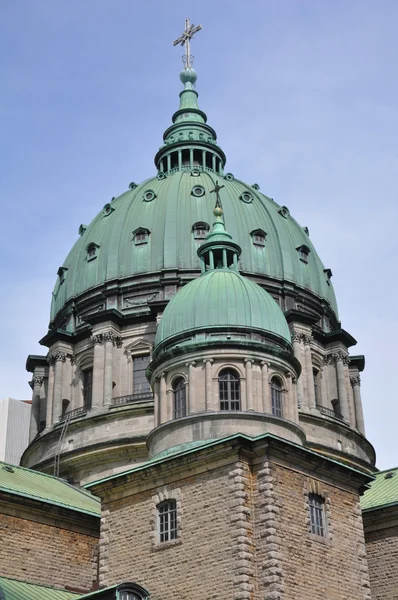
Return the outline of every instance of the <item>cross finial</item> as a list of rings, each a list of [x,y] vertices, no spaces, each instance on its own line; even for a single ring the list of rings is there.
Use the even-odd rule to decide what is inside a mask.
[[[214,189],[209,192],[217,194],[216,195],[216,208],[221,208],[221,205],[219,193],[221,189],[225,187],[224,185],[220,186],[218,183],[218,180],[216,180]]]
[[[184,46],[185,44],[185,51],[186,53],[183,59],[185,64],[185,68],[191,68],[193,63],[193,57],[190,53],[190,42],[194,35],[196,33],[202,29],[202,25],[195,26],[191,24],[189,18],[185,20],[185,29],[181,36],[173,42],[173,46],[179,45]]]

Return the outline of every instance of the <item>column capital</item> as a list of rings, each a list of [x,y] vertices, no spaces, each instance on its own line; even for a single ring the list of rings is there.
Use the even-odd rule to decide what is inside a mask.
[[[303,341],[303,334],[298,332],[294,330],[293,330],[291,334],[291,338],[292,342],[299,342]]]
[[[67,355],[66,353],[61,351],[62,350],[58,350],[52,353],[53,362],[54,361],[66,362]]]
[[[312,335],[308,334],[302,334],[302,337],[304,345],[310,345],[312,341],[313,338]]]
[[[101,333],[97,334],[93,334],[91,338],[91,340],[94,345],[98,344],[102,344],[103,342],[103,334]]]
[[[190,362],[186,362],[185,365],[185,366],[189,367],[192,366],[192,367],[196,366],[196,361],[188,361]]]
[[[262,361],[261,360],[260,365],[264,370],[264,367],[267,367],[267,370],[271,365],[272,364],[266,361]]]
[[[350,380],[352,387],[356,386],[360,386],[361,384],[361,379],[359,374],[358,376],[356,376],[350,377]]]
[[[42,383],[43,385],[44,377],[42,376],[33,376],[32,381],[34,387],[36,386],[41,387]]]
[[[254,361],[254,359],[252,358],[246,358],[244,359],[244,363],[246,366],[249,362],[250,364],[251,366],[252,364]]]
[[[342,351],[338,351],[334,353],[333,352],[331,356],[335,362],[339,362],[340,361],[344,363],[345,364],[349,364],[350,360],[347,354]]]
[[[201,361],[205,364],[208,363],[212,364],[214,361],[214,359],[212,358],[206,358]]]

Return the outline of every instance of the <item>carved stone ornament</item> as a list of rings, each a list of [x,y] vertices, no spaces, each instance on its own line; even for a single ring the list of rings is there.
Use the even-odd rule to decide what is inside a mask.
[[[108,331],[103,334],[103,338],[104,342],[112,342],[112,344],[114,344],[116,336],[116,334],[112,331]]]
[[[302,338],[305,345],[310,345],[312,341],[312,336],[310,335],[303,334]]]
[[[48,365],[52,365],[54,361],[53,356],[51,353],[48,353],[46,357],[46,362],[47,360]]]
[[[292,342],[298,342],[302,341],[302,335],[304,334],[301,334],[295,331],[293,331],[291,335]]]
[[[101,334],[94,334],[96,335],[92,335],[92,341],[94,345],[97,344],[102,344],[103,340],[103,335]]]
[[[331,362],[331,355],[325,355],[323,358],[323,362],[325,366],[329,365]]]
[[[355,386],[360,386],[361,384],[361,379],[359,375],[358,376],[354,376],[350,378],[351,385],[354,387]]]
[[[76,357],[73,355],[71,355],[70,358],[70,362],[72,366],[76,363]]]
[[[342,351],[338,351],[338,352],[332,354],[332,357],[336,362],[341,361],[345,364],[347,364],[347,359],[349,360],[347,355],[343,352]]]
[[[121,348],[123,344],[123,341],[121,336],[116,336],[115,339],[115,343],[117,348]]]
[[[344,359],[343,357],[343,364],[348,365],[350,364],[351,360],[349,356],[348,355],[345,355]]]
[[[43,384],[44,378],[43,376],[34,376],[32,380],[34,386],[39,386],[39,387]]]
[[[67,357],[67,355],[66,353],[61,351],[62,350],[56,350],[52,355],[54,361],[58,361],[65,362]]]

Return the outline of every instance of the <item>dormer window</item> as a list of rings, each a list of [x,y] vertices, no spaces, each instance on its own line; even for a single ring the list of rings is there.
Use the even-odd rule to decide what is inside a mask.
[[[152,190],[146,190],[143,195],[143,199],[145,202],[149,202],[153,201],[156,197],[156,195],[154,191]]]
[[[332,273],[331,269],[327,268],[329,269],[324,269],[324,272],[326,276],[326,281],[329,286],[331,285],[331,281]]]
[[[300,260],[305,263],[308,263],[308,258],[310,251],[310,250],[307,245],[302,245],[296,248],[296,249],[298,253],[299,257]]]
[[[133,232],[134,240],[135,245],[139,245],[148,243],[150,231],[148,229],[144,228],[138,228]]]
[[[99,247],[98,245],[94,243],[90,243],[87,247],[86,249],[87,255],[87,260],[90,261],[95,259],[98,255],[98,251]]]
[[[197,222],[192,226],[192,230],[194,237],[194,239],[199,240],[204,240],[206,237],[210,228],[208,223],[204,222]]]
[[[250,234],[252,238],[253,244],[260,247],[264,247],[265,246],[266,236],[267,235],[265,231],[261,229],[255,229],[257,230],[253,230]]]
[[[252,193],[248,191],[244,191],[239,197],[239,199],[245,203],[252,203],[253,199],[253,197]]]
[[[57,272],[57,274],[59,277],[59,281],[60,285],[64,283],[65,279],[66,271],[69,269],[66,267],[60,267]]]

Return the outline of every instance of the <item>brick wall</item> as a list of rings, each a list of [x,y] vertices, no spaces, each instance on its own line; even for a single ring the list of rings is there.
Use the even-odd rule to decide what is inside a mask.
[[[366,533],[366,543],[372,596],[372,600],[398,600],[398,525],[395,525]]]
[[[89,591],[95,576],[95,555],[98,539],[92,536],[63,528],[62,521],[52,525],[6,514],[0,513],[0,572],[2,576],[24,580],[29,582],[50,585],[58,587],[70,586]]]
[[[123,581],[136,581],[151,591],[151,600],[163,600],[167,598],[196,599],[224,598],[230,600],[234,597],[234,565],[236,546],[231,534],[233,526],[230,517],[231,487],[235,486],[233,468],[226,467],[206,474],[181,479],[176,485],[161,486],[117,501],[107,503],[104,507],[101,531],[100,570],[100,584],[110,585]],[[178,489],[181,500],[181,541],[161,546],[154,544],[153,531],[154,495],[164,493],[167,488]]]
[[[357,495],[303,473],[271,463],[266,463],[258,473],[257,518],[260,528],[257,545],[258,572],[262,566],[266,567],[259,587],[266,593],[258,597],[269,599],[301,600],[308,598],[331,600],[370,600],[370,592],[361,515]],[[310,533],[308,506],[305,499],[306,493],[314,489],[326,498],[327,538],[321,538]]]
[[[323,478],[312,475],[315,465],[308,472],[303,464],[301,471],[283,463],[257,458],[254,467],[244,454],[235,453],[226,464],[212,464],[208,455],[203,465],[183,465],[183,459],[133,476],[131,480],[113,481],[107,490],[95,489],[95,494],[104,495],[100,555],[100,585],[111,585],[125,580],[135,581],[150,590],[152,600],[162,600],[166,598],[234,600],[302,600],[313,598],[317,600],[371,600],[362,522],[357,493],[349,487],[352,483],[351,474],[347,478],[347,489],[333,483],[333,475],[323,468]],[[156,526],[156,503],[170,497],[176,498],[181,527],[178,541],[164,545],[157,543]],[[326,497],[328,532],[327,539],[320,539],[309,532],[308,491],[315,489]]]

